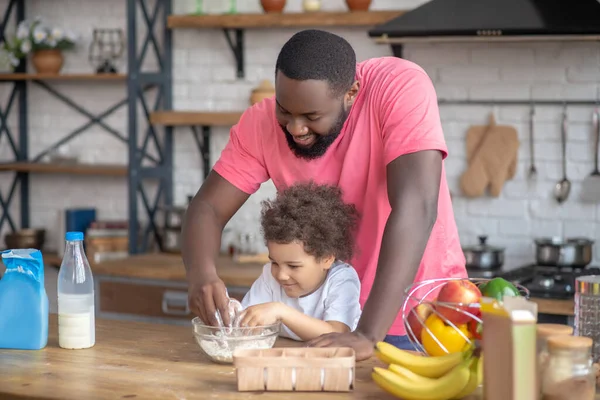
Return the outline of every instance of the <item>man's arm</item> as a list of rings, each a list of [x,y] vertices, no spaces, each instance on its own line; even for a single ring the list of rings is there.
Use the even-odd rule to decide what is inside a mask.
[[[411,285],[421,261],[434,224],[436,220],[442,168],[442,154],[436,150],[426,150],[400,156],[387,165],[387,188],[391,211],[383,235],[376,274],[370,294],[364,306],[357,330],[373,342],[383,340],[389,328],[395,319],[402,305],[403,297],[398,295],[398,291]]]
[[[231,218],[244,203],[248,199],[249,195],[234,186],[214,171],[211,171],[188,207],[182,223],[182,257],[186,270],[189,287],[189,301],[191,310],[206,323],[216,324],[215,313],[216,308],[220,310],[225,323],[230,323],[227,310],[228,302],[224,284],[217,275],[215,260],[220,250],[223,228]]]

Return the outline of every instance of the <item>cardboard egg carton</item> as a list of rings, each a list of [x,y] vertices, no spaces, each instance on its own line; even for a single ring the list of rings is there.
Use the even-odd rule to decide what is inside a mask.
[[[316,391],[335,392],[349,392],[354,388],[355,378],[355,351],[351,348],[273,348],[269,349],[240,349],[235,351],[233,355],[233,362],[236,369],[238,391],[287,391],[312,392]]]

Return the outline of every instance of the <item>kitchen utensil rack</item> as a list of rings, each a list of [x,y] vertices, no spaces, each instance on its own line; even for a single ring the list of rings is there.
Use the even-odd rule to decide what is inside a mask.
[[[237,375],[237,385],[238,391],[298,391],[313,392],[317,391],[334,392],[348,392],[353,390],[355,381],[355,351],[351,348],[273,348],[269,349],[239,349],[234,352],[233,359]]]

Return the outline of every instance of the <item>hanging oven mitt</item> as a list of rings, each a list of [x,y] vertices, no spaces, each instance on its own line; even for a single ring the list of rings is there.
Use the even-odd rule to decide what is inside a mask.
[[[500,126],[496,125],[492,114],[488,128],[475,149],[471,149],[472,153],[471,161],[467,169],[460,178],[460,185],[462,190],[467,197],[478,197],[483,195],[489,186],[490,195],[494,197],[499,196],[505,181],[509,178],[512,171],[511,165],[516,163],[519,145],[518,135],[515,129],[509,126]]]

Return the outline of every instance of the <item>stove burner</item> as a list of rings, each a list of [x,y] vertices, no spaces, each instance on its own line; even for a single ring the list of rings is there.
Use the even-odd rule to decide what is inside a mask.
[[[531,297],[558,299],[573,299],[575,288],[575,279],[580,276],[591,275],[600,275],[600,267],[594,267],[578,268],[528,265],[512,270],[499,273],[498,276],[509,281],[517,283],[527,288],[530,292]]]

